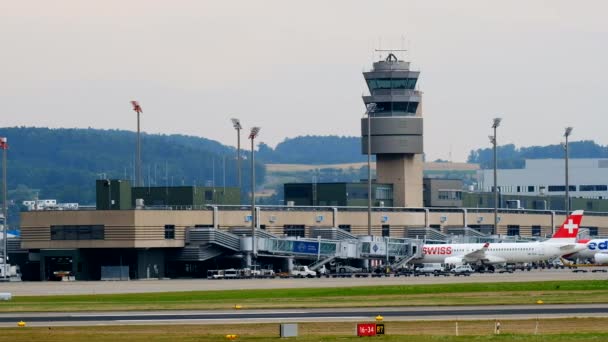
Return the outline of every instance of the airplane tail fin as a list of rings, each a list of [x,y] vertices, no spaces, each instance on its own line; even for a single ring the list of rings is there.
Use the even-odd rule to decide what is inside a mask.
[[[564,222],[551,238],[546,242],[554,242],[565,243],[575,242],[579,231],[579,227],[582,220],[583,214],[583,210],[576,210],[569,215]]]

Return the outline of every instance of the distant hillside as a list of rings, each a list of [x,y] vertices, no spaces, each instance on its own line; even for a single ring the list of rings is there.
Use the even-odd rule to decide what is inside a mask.
[[[37,191],[40,198],[53,198],[63,202],[78,202],[82,204],[94,204],[94,181],[102,174],[109,178],[134,179],[134,166],[136,134],[130,131],[87,129],[58,129],[19,127],[12,128],[0,128],[0,136],[7,136],[10,147],[8,169],[9,198],[17,202],[32,195],[32,190]],[[235,150],[214,141],[202,138],[179,135],[152,135],[143,133],[142,138],[142,170],[145,185],[172,185],[203,185],[215,182],[215,186],[223,186],[224,174],[227,186],[236,186],[236,173]],[[245,189],[249,189],[249,163],[243,162],[243,184]],[[265,174],[264,167],[258,162],[256,169],[256,177],[261,184]]]
[[[366,156],[361,154],[361,141],[360,137],[320,136],[301,136],[293,138],[287,138],[273,149],[267,145],[262,143],[259,146],[259,158],[266,163],[297,164],[332,164],[361,162],[366,161]]]
[[[536,146],[516,148],[513,144],[499,146],[497,149],[497,159],[499,168],[523,168],[525,159],[560,158],[564,158],[564,148],[560,145]],[[604,146],[597,144],[593,141],[578,141],[569,143],[569,158],[608,158],[608,146]],[[467,161],[470,163],[476,163],[480,164],[481,168],[493,168],[493,148],[484,148],[471,151]]]

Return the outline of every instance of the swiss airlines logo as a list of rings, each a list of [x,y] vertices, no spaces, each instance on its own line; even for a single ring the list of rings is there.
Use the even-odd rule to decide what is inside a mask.
[[[574,234],[574,230],[579,228],[580,227],[576,224],[572,222],[574,221],[570,218],[569,218],[567,223],[562,226],[566,229],[567,229],[569,234]]]
[[[444,255],[448,254],[452,254],[452,247],[448,246],[440,246],[434,247],[428,246],[424,246],[423,249],[423,254],[432,255],[437,254]]]

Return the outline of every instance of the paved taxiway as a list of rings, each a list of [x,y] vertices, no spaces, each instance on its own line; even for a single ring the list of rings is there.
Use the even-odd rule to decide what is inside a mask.
[[[207,324],[234,324],[282,322],[294,321],[299,322],[350,321],[373,320],[376,315],[382,315],[386,321],[440,320],[501,319],[517,319],[575,317],[608,317],[608,304],[577,304],[575,305],[532,305],[510,306],[473,306],[451,307],[407,307],[373,308],[312,309],[294,310],[256,310],[234,311],[163,311],[141,312],[101,312],[79,313],[22,313],[0,314],[0,326],[13,326],[17,321],[24,320],[30,326],[102,325],[133,324],[182,324],[186,323]]]
[[[9,292],[16,296],[88,294],[133,293],[166,292],[253,289],[310,288],[386,285],[400,285],[462,283],[495,282],[555,281],[566,280],[608,280],[608,275],[604,273],[574,273],[570,270],[548,270],[518,271],[512,274],[474,274],[469,277],[423,277],[342,278],[298,279],[246,279],[224,280],[191,279],[163,280],[111,281],[42,282],[23,282],[5,283],[1,285],[2,292]]]

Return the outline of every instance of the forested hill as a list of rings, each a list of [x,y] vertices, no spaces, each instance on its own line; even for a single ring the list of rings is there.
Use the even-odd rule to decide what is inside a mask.
[[[280,143],[273,149],[267,145],[262,143],[259,146],[259,158],[265,162],[270,163],[305,164],[328,164],[343,163],[362,162],[366,160],[366,156],[361,154],[361,141],[360,137],[320,136],[299,136],[301,137],[289,138]]]
[[[530,159],[553,158],[560,159],[565,157],[564,148],[560,145],[539,146],[523,147],[517,148],[512,144],[497,147],[497,159],[499,168],[523,168],[525,159]],[[608,158],[608,146],[599,145],[592,141],[578,141],[569,143],[569,158]],[[467,161],[470,163],[478,163],[483,168],[493,168],[493,150],[491,147],[471,151]]]
[[[109,178],[133,179],[136,133],[129,131],[89,129],[59,129],[16,127],[12,128],[0,128],[0,136],[8,137],[9,151],[8,174],[9,198],[18,202],[32,195],[37,190],[40,198],[53,198],[65,202],[94,203],[95,180],[103,173]],[[142,138],[142,171],[145,185],[203,185],[215,182],[216,186],[224,186],[224,173],[227,186],[236,186],[236,176],[235,149],[207,139],[180,135],[152,135],[143,133]],[[265,172],[260,162],[256,167],[256,177],[261,185]],[[243,174],[248,175],[249,163],[243,162]],[[244,176],[243,181],[244,188],[248,189],[249,179]]]
[[[34,189],[43,198],[55,198],[61,201],[88,204],[94,203],[94,181],[104,172],[106,177],[133,179],[136,134],[130,131],[87,129],[59,129],[15,127],[0,129],[0,136],[8,137],[9,147],[9,195],[12,200],[19,201],[32,196]],[[146,185],[208,185],[224,186],[224,173],[227,187],[236,185],[235,149],[204,138],[179,135],[154,135],[143,133],[142,140],[143,175]],[[262,163],[285,163],[318,164],[348,163],[365,161],[365,156],[360,153],[360,137],[318,136],[305,136],[286,139],[273,149],[260,142],[256,160],[260,162],[256,167],[257,183],[262,185],[265,172]],[[560,145],[524,147],[517,148],[513,145],[499,146],[499,168],[522,168],[526,158],[563,158],[564,152]],[[570,157],[575,158],[608,158],[608,147],[599,145],[591,141],[570,142]],[[487,167],[492,167],[492,148],[472,150],[467,161]],[[243,187],[248,190],[250,182],[247,176],[249,163],[243,162]],[[246,147],[242,154],[247,157]]]

